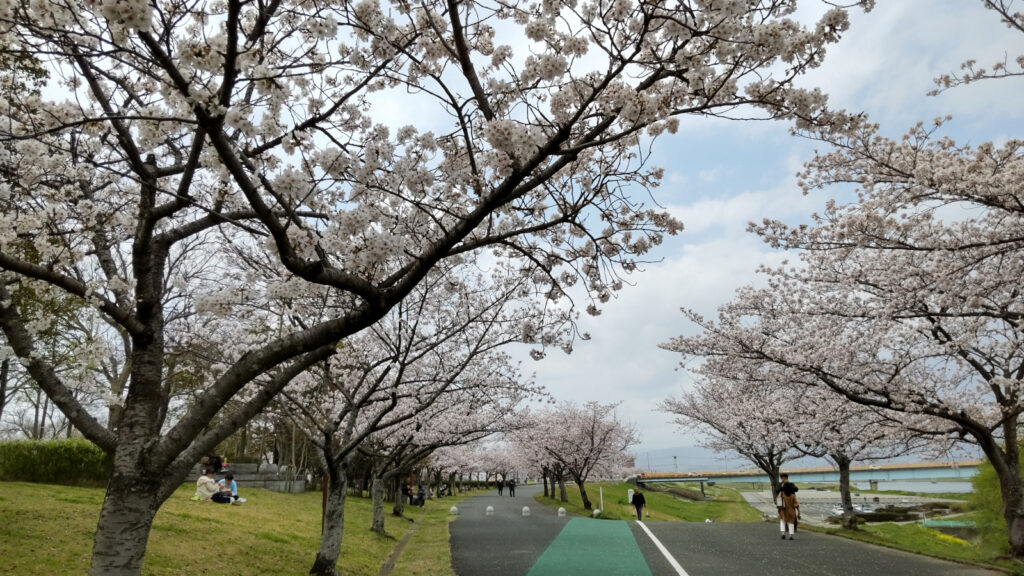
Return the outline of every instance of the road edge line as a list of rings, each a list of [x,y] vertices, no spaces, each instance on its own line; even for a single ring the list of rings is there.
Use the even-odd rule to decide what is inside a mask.
[[[679,576],[689,576],[687,573],[666,548],[654,535],[646,526],[643,522],[638,520],[637,523],[644,531],[667,560]]]

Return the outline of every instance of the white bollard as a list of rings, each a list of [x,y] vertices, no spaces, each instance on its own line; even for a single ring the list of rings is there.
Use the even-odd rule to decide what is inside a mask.
[[[494,514],[494,510],[493,506],[487,506],[485,513],[486,516],[493,516]]]
[[[600,509],[594,509],[592,513],[592,514],[595,518],[600,515],[601,511]]]
[[[527,517],[525,516],[530,516],[530,509],[528,506],[524,506],[522,510],[522,516]]]
[[[458,515],[459,513],[458,509],[456,506],[452,506],[450,509],[450,514],[453,515]]]
[[[566,510],[564,507],[560,507],[559,509],[558,507],[558,517],[565,517],[566,515]]]

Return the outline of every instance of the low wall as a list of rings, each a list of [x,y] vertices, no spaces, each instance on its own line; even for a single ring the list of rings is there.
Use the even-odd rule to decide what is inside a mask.
[[[293,475],[286,466],[281,469],[272,464],[233,464],[229,462],[228,467],[240,489],[249,488],[260,488],[277,492],[300,493],[306,491],[305,474]],[[200,465],[193,467],[191,478],[198,478],[201,472]],[[214,474],[218,480],[223,478],[223,474]]]

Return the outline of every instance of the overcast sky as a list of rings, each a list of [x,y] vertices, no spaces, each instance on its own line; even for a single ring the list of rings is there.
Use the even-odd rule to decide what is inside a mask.
[[[658,403],[689,385],[685,372],[676,370],[680,357],[657,347],[674,336],[695,331],[678,313],[681,305],[711,316],[741,285],[759,282],[755,270],[759,264],[781,261],[786,255],[773,252],[744,230],[749,221],[770,217],[798,223],[823,206],[829,193],[801,196],[793,176],[813,154],[813,144],[790,137],[785,124],[697,120],[686,122],[677,135],[657,141],[654,163],[666,168],[665,185],[655,193],[657,200],[685,223],[686,231],[661,246],[655,256],[664,260],[631,277],[635,285],[626,287],[598,318],[584,317],[580,325],[593,339],[579,343],[571,356],[554,352],[541,362],[524,361],[524,367],[559,400],[623,402],[618,415],[638,425],[643,441],[636,451],[638,465],[670,470],[673,465],[670,448],[697,444],[696,435],[672,425],[670,416],[657,410]],[[937,116],[954,115],[945,132],[965,144],[1024,136],[1024,80],[1013,79],[969,85],[934,97],[927,96],[935,76],[959,70],[960,62],[972,58],[989,69],[993,62],[1024,53],[1024,35],[1010,31],[977,0],[884,0],[869,14],[854,13],[852,26],[838,46],[831,47],[825,64],[800,84],[820,87],[829,94],[831,105],[868,113],[889,137],[897,137],[919,120],[929,122]],[[679,470],[708,468],[692,450],[680,451]]]

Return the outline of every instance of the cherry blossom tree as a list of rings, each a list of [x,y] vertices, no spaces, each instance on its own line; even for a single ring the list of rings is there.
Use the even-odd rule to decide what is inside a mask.
[[[383,532],[383,487],[392,478],[441,447],[474,441],[505,429],[505,423],[519,403],[542,391],[523,378],[501,347],[522,339],[524,324],[545,333],[553,344],[570,338],[571,325],[565,314],[536,307],[521,296],[529,281],[519,276],[486,278],[476,272],[435,270],[407,297],[367,330],[348,338],[330,361],[310,372],[285,392],[281,412],[301,426],[316,449],[326,475],[327,491],[321,545],[310,573],[334,575],[343,533],[344,505],[348,474],[353,457],[360,453],[371,463],[371,493],[374,499],[374,530]],[[331,314],[329,307],[319,310],[319,315]]]
[[[1024,363],[1021,320],[1024,309],[1021,293],[1024,216],[1019,188],[1024,165],[1021,140],[965,146],[940,133],[949,118],[940,118],[928,125],[920,122],[897,142],[881,135],[879,126],[864,119],[856,129],[842,135],[823,128],[801,132],[832,147],[812,160],[801,177],[805,191],[853,183],[858,189],[858,203],[831,206],[808,227],[791,227],[768,220],[752,228],[773,245],[801,250],[807,272],[774,271],[780,291],[801,284],[801,294],[816,293],[794,308],[803,321],[813,314],[808,327],[835,334],[834,338],[871,361],[872,373],[839,374],[836,365],[817,355],[783,360],[816,372],[820,381],[857,402],[897,410],[929,420],[928,430],[948,430],[980,446],[999,476],[1012,555],[1024,556],[1024,496],[1018,450]],[[963,76],[945,75],[936,79],[940,91],[977,80],[1020,75],[1006,63],[997,63],[990,73],[967,61]],[[1024,33],[1024,16],[1011,11],[1009,2],[985,1],[984,6],[996,11],[1005,25]],[[844,304],[825,315],[825,299]]]
[[[514,468],[524,470],[541,478],[545,497],[556,498],[556,488],[561,502],[569,502],[565,481],[566,473],[563,465],[550,457],[544,448],[544,439],[538,436],[534,429],[539,426],[543,413],[524,414],[524,421],[520,430],[510,434],[505,448],[498,459],[501,464],[498,468]]]
[[[794,427],[800,430],[800,440],[796,448],[804,455],[821,457],[831,461],[838,473],[840,497],[843,510],[842,526],[855,531],[858,526],[851,495],[850,474],[852,463],[884,460],[911,453],[935,456],[949,449],[948,443],[927,434],[917,434],[910,419],[901,414],[855,403],[827,388],[804,382],[793,392],[802,396],[798,404],[800,409],[794,414]]]
[[[771,482],[773,498],[777,498],[780,488],[779,477],[784,463],[801,456],[813,456],[830,459],[838,471],[840,493],[844,508],[844,527],[856,529],[849,482],[851,465],[855,462],[883,459],[928,448],[934,453],[942,451],[944,445],[914,431],[909,418],[900,413],[857,404],[817,383],[814,376],[749,355],[712,355],[691,358],[702,360],[690,370],[698,377],[696,384],[677,398],[669,398],[662,402],[661,409],[675,415],[677,424],[688,429],[694,426],[705,434],[704,445],[714,450],[735,452],[745,457],[766,473]],[[694,340],[681,338],[662,346],[689,356]]]
[[[1012,555],[1024,556],[1024,498],[1018,448],[1024,366],[1021,291],[1024,218],[1019,185],[1024,166],[1020,140],[967,146],[940,134],[949,117],[919,123],[897,141],[883,136],[880,127],[862,116],[848,124],[842,132],[823,127],[798,129],[799,134],[830,146],[807,164],[800,180],[805,192],[834,186],[857,187],[857,201],[846,205],[833,202],[808,225],[792,226],[771,219],[750,227],[773,246],[799,250],[800,264],[769,270],[768,290],[741,289],[734,301],[721,308],[716,323],[689,315],[704,331],[703,336],[673,340],[673,348],[702,356],[742,358],[795,370],[849,400],[887,414],[898,413],[902,426],[914,432],[977,444],[993,464],[999,478]],[[938,91],[984,79],[1017,76],[1007,63],[996,64],[991,73],[968,61],[963,76],[947,75],[937,78]],[[1005,2],[984,0],[983,4],[998,13],[1003,23],[1024,33],[1024,19]]]
[[[562,468],[578,487],[584,508],[588,510],[593,507],[585,490],[585,483],[591,475],[596,473],[608,476],[621,471],[633,459],[626,450],[640,441],[635,426],[619,421],[615,413],[618,403],[604,404],[592,401],[581,405],[570,402],[562,402],[554,409],[534,415],[533,426],[524,429],[517,437],[517,442],[533,446],[542,456],[541,462],[553,462]]]
[[[657,186],[662,171],[646,165],[650,139],[677,128],[680,116],[796,118],[802,123],[840,119],[821,113],[825,95],[793,87],[793,80],[819,63],[848,25],[846,9],[833,7],[808,27],[794,20],[795,2],[575,3],[345,2],[181,2],[125,0],[0,1],[0,54],[32,57],[53,77],[53,90],[11,96],[19,105],[0,124],[0,271],[0,328],[37,383],[83,434],[114,456],[114,469],[94,539],[92,574],[138,574],[154,514],[200,456],[242,426],[295,377],[336,353],[338,342],[374,324],[441,262],[493,258],[533,279],[538,297],[557,299],[578,282],[592,314],[679,222],[642,204],[643,193]],[[131,338],[130,374],[119,428],[111,431],[81,406],[36,349],[36,329],[11,302],[12,284],[29,285],[79,298]],[[206,341],[213,326],[232,348],[213,360],[199,399],[174,421],[167,420],[166,358],[178,348]],[[270,324],[265,312],[311,293],[329,292],[341,303],[334,316],[304,327]],[[272,256],[274,282],[244,266],[234,255],[239,248]],[[258,390],[234,416],[208,428],[215,415],[246,387]],[[390,126],[383,119],[389,110],[417,109],[417,126]],[[544,351],[544,333],[533,333],[539,356]],[[186,329],[179,314],[200,316]]]
[[[754,379],[764,367],[750,366],[751,372],[740,377],[738,369],[729,374],[729,361],[718,363],[711,360],[697,370],[698,378],[691,389],[682,392],[680,396],[666,399],[659,404],[660,409],[675,416],[674,421],[681,429],[701,432],[701,444],[716,452],[734,452],[747,459],[768,475],[774,498],[780,489],[779,476],[783,464],[802,455],[796,448],[799,441],[799,430],[796,425],[799,396],[794,397],[793,389],[771,380]]]
[[[448,392],[424,409],[420,409],[415,418],[372,434],[358,446],[359,453],[371,459],[373,514],[371,530],[384,535],[384,487],[390,481],[441,448],[471,444],[508,430],[517,422],[516,408],[526,396],[515,386],[496,387],[492,381],[485,391],[474,390],[469,393],[464,389]],[[442,460],[434,460],[431,467],[448,474],[449,492],[453,490],[454,480],[458,470]]]

